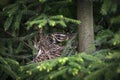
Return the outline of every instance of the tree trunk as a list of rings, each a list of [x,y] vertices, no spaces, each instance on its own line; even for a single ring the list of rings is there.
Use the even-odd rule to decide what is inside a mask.
[[[95,51],[94,38],[93,23],[93,5],[92,0],[76,0],[78,1],[77,4],[77,16],[80,21],[81,21],[81,23],[78,27],[79,39],[79,52],[82,52],[91,53]]]

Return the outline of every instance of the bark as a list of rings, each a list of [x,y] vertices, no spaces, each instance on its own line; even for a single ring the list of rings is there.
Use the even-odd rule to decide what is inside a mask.
[[[78,25],[78,29],[79,37],[78,35],[79,39],[79,52],[82,52],[91,53],[95,51],[94,41],[94,37],[93,24],[93,5],[92,0],[77,0],[77,15],[78,19],[82,22],[80,23],[82,24]]]

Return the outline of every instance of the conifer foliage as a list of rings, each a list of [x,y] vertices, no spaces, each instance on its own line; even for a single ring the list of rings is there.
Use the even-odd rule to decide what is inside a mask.
[[[82,23],[76,19],[76,12],[75,14],[76,6],[76,1],[74,0],[15,0],[3,8],[0,12],[1,21],[0,24],[0,80],[119,80],[120,72],[120,62],[119,64],[120,56],[120,27],[119,29],[120,22],[119,17],[120,19],[120,7],[119,0],[93,0],[94,6],[94,18],[95,18],[94,22],[94,26],[95,40],[96,50],[95,52],[91,54],[84,53],[79,53],[77,50],[77,24],[78,24]],[[60,56],[54,59],[47,60],[40,62],[32,62],[33,58],[37,55],[36,52],[34,45],[35,37],[38,41],[39,35],[40,37],[39,32],[40,29],[44,29],[43,33],[49,35],[55,32],[59,32],[67,34],[67,35],[72,34],[73,36],[71,38],[64,42],[59,42],[58,44],[63,46],[64,44],[64,48]]]

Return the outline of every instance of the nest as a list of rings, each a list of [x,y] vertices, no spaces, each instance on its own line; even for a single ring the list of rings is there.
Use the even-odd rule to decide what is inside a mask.
[[[68,36],[64,34],[61,34],[61,36],[57,35],[56,37],[56,34],[52,35],[54,34],[49,35],[43,34],[43,30],[41,29],[39,33],[39,39],[37,40],[36,38],[34,41],[34,47],[36,50],[37,55],[33,60],[33,62],[41,62],[47,60],[53,59],[57,57],[60,57],[63,50],[65,46],[58,44],[57,45],[57,41],[63,41],[68,40]],[[57,37],[59,38],[56,38]]]

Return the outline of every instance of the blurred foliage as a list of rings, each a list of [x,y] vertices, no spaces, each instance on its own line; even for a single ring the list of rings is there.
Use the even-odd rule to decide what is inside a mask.
[[[75,32],[76,34],[77,27],[75,26],[81,22],[76,19],[76,1],[74,0],[16,0],[14,1],[6,2],[4,6],[6,7],[1,6],[2,3],[0,3],[0,7],[2,8],[2,11],[0,11],[0,45],[0,80],[33,80],[89,80],[119,80],[120,72],[120,62],[119,64],[120,56],[120,27],[119,29],[120,22],[119,17],[120,19],[120,7],[119,0],[93,0],[94,4],[94,19],[95,17],[94,24],[95,42],[97,50],[92,54],[79,53],[75,53],[75,55],[66,56],[62,56],[58,58],[51,60],[46,61],[37,63],[30,63],[35,54],[34,53],[33,39],[38,35],[39,29],[39,28],[43,28],[45,29],[47,33],[60,31],[67,33],[70,32]],[[70,51],[66,49],[65,47],[65,51]],[[66,47],[68,47],[67,44]]]
[[[107,55],[106,58],[104,54],[98,53],[93,55],[89,55],[85,53],[78,54],[73,56],[67,57],[58,58],[53,60],[47,61],[45,61],[41,63],[37,63],[29,64],[25,66],[22,66],[21,68],[21,72],[25,74],[20,75],[22,80],[24,80],[29,77],[29,79],[47,80],[51,80],[50,79],[54,80],[58,79],[56,80],[78,80],[80,79],[85,80],[83,79],[88,80],[94,80],[94,79],[98,80],[102,79],[104,80],[104,78],[101,78],[102,74],[105,78],[109,78],[108,77],[110,73],[109,72],[110,69],[110,72],[112,67],[114,71],[115,71],[114,73],[115,75],[119,73],[117,72],[116,71],[119,66],[118,67],[118,63],[113,63],[115,62],[111,63],[111,62],[109,63],[107,62],[113,58],[108,59],[110,58],[108,57],[112,57],[113,54],[110,55],[106,53],[103,53]],[[110,65],[112,64],[116,65],[116,68],[113,68],[114,67]],[[23,77],[21,76],[25,75],[27,76]],[[111,77],[114,77],[114,75],[111,75]],[[107,71],[105,75],[104,72],[106,71]],[[116,56],[113,57],[115,58],[118,56],[114,57]],[[78,75],[81,74],[80,76]],[[109,70],[108,68],[109,66]],[[37,77],[36,75],[37,73]],[[110,80],[112,80],[111,78]]]

